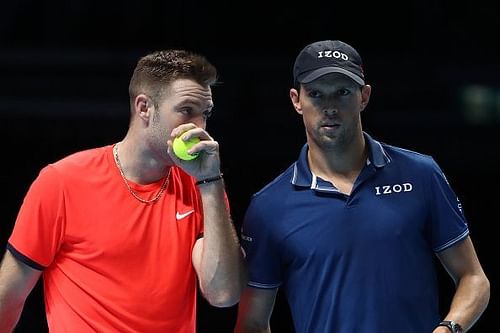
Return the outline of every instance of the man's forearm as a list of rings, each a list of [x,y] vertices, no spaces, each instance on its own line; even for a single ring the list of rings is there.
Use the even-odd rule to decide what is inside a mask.
[[[205,296],[212,305],[219,306],[231,306],[238,302],[241,291],[245,283],[245,276],[243,258],[236,231],[232,223],[225,199],[225,193],[223,181],[219,181],[206,184],[199,186],[202,197],[204,213],[204,234],[203,247],[201,259],[201,269],[200,284]]]
[[[461,279],[457,286],[457,288],[451,304],[449,313],[446,315],[445,319],[453,320],[459,323],[465,331],[471,328],[485,310],[488,304],[490,296],[490,288],[489,281],[483,276],[467,276]]]
[[[18,304],[18,302],[9,301],[8,297],[4,295],[0,295],[0,333],[11,333],[14,329],[20,318],[23,306],[23,304]]]

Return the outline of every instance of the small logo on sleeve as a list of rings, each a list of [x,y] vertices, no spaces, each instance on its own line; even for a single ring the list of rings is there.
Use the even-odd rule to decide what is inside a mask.
[[[252,242],[253,240],[253,238],[244,234],[241,234],[241,235],[242,240],[249,241],[247,242]]]

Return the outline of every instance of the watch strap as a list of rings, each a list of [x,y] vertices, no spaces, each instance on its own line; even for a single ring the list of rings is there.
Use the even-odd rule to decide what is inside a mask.
[[[439,326],[443,326],[448,328],[451,333],[463,333],[463,330],[461,326],[457,323],[453,321],[449,320],[443,320],[437,325]]]

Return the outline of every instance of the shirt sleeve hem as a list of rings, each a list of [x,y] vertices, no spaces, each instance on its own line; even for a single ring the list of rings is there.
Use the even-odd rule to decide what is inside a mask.
[[[444,244],[438,247],[434,248],[434,252],[437,253],[438,253],[448,248],[465,238],[469,235],[469,231],[467,228],[465,231],[460,234],[460,235],[450,240]]]
[[[7,243],[7,248],[16,259],[20,261],[34,269],[41,271],[43,271],[46,267],[43,266],[34,261],[23,254],[17,250],[14,246],[9,243]]]
[[[248,286],[257,288],[262,289],[277,289],[280,285],[280,283],[272,284],[267,284],[255,282],[253,281],[249,281],[248,284]]]

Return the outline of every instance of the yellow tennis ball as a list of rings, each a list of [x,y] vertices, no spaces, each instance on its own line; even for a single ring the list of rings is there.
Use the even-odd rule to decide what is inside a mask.
[[[197,153],[190,155],[187,151],[194,145],[201,141],[198,137],[193,137],[186,141],[182,140],[180,137],[176,137],[173,142],[173,150],[175,154],[179,159],[186,160],[190,160],[195,159],[199,154]]]

